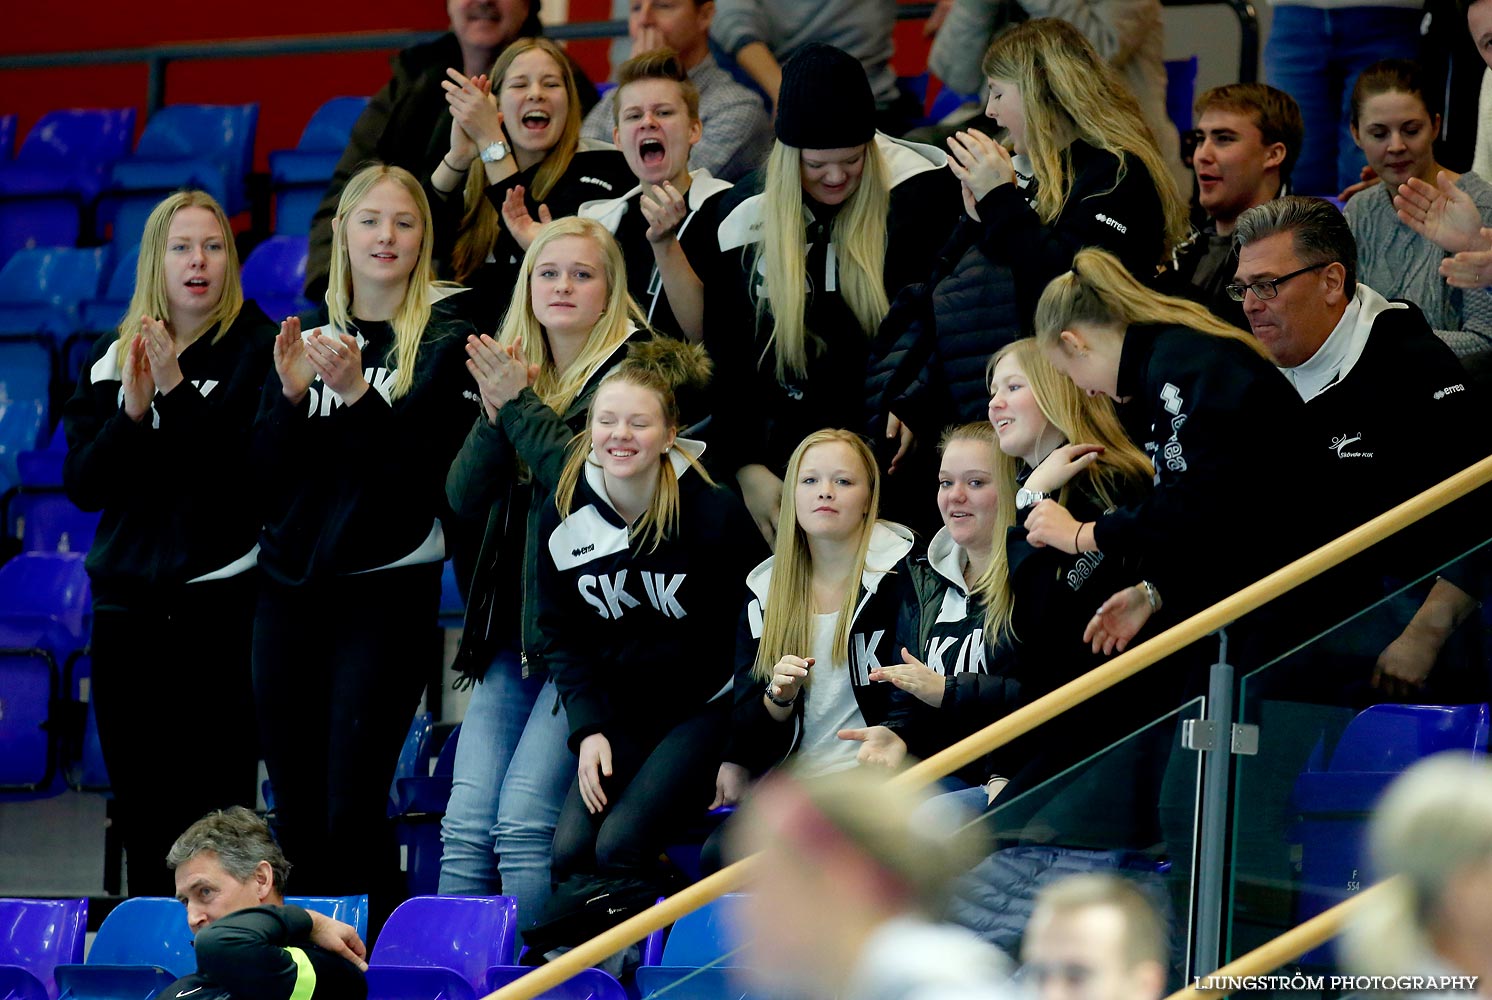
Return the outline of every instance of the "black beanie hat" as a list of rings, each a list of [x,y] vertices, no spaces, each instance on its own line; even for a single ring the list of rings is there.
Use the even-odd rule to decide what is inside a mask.
[[[775,136],[788,146],[815,149],[839,149],[868,143],[874,138],[876,107],[875,100],[863,67],[857,59],[840,49],[824,43],[812,43],[800,49],[784,64],[775,121]]]

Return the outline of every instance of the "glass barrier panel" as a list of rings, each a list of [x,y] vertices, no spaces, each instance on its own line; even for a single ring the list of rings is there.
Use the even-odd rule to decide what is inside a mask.
[[[1240,669],[1236,718],[1258,728],[1258,753],[1234,758],[1229,893],[1224,925],[1224,960],[1238,957],[1369,885],[1372,877],[1364,865],[1363,840],[1372,808],[1388,782],[1417,759],[1448,748],[1485,752],[1489,716],[1488,621],[1473,605],[1486,593],[1492,551],[1484,542],[1407,583],[1385,583],[1380,597],[1260,667]],[[1444,643],[1421,641],[1418,628],[1405,631],[1418,610],[1452,595],[1466,618]],[[1334,948],[1329,944],[1310,952],[1286,971],[1328,976],[1337,972]],[[1365,575],[1350,563],[1340,572],[1312,583],[1318,596],[1336,586],[1360,594]],[[1409,682],[1424,674],[1422,685]],[[1299,994],[1283,988],[1269,992]]]

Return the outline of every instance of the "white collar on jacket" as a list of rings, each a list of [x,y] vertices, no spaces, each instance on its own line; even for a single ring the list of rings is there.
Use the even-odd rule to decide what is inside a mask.
[[[632,199],[642,193],[644,186],[640,183],[617,198],[592,200],[582,203],[577,212],[579,216],[595,220],[614,234],[628,210]],[[690,171],[691,182],[686,197],[690,213],[697,211],[709,197],[732,187],[731,183],[714,177],[704,168]],[[685,219],[685,228],[691,219]]]
[[[1296,367],[1280,369],[1307,403],[1333,385],[1347,377],[1365,349],[1377,317],[1388,310],[1408,308],[1404,303],[1391,302],[1359,280],[1354,296],[1332,332],[1313,356]]]
[[[930,542],[927,551],[928,562],[932,569],[956,588],[962,594],[966,597],[968,592],[964,577],[964,569],[968,564],[969,560],[963,548],[953,541],[948,528],[944,526],[938,530]]]
[[[919,174],[944,168],[948,161],[948,154],[933,146],[896,138],[877,132],[875,136],[876,145],[886,165],[891,189]],[[759,241],[765,194],[759,193],[744,200],[721,222],[718,232],[719,247],[722,252],[742,247]]]
[[[911,549],[914,543],[914,537],[911,530],[900,524],[885,520],[878,520],[873,529],[861,583],[868,594],[875,593],[882,580]],[[764,602],[767,597],[774,557],[770,556],[748,573],[747,586],[757,598]]]

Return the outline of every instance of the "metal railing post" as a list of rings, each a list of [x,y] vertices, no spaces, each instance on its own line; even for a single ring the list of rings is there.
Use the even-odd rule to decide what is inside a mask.
[[[1224,628],[1218,632],[1219,644],[1218,661],[1210,668],[1206,715],[1209,739],[1203,743],[1204,749],[1198,860],[1193,881],[1195,889],[1196,936],[1190,964],[1191,976],[1206,975],[1218,968],[1220,962],[1223,909],[1223,884],[1232,739],[1234,670],[1228,659],[1228,636]]]

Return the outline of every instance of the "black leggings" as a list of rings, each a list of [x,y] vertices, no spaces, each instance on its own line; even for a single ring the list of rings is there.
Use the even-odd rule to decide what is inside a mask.
[[[619,730],[606,733],[612,752],[613,775],[602,783],[609,805],[600,815],[589,814],[580,795],[578,780],[573,782],[557,823],[553,847],[552,873],[557,883],[576,873],[638,874],[654,868],[668,840],[703,820],[714,795],[715,781],[729,727],[729,697],[717,699],[664,734],[660,740],[656,733],[646,736]]]
[[[404,898],[394,826],[387,816],[389,789],[401,747],[438,650],[437,620],[441,566],[433,563],[342,577],[291,588],[266,580],[261,590],[254,624],[253,679],[264,755],[274,793],[277,834],[294,871],[290,883],[295,894],[340,895],[368,892],[374,925]]]
[[[163,593],[142,592],[125,601],[96,600],[93,611],[91,697],[114,800],[114,811],[128,861],[127,889],[130,895],[175,896],[174,877],[165,864],[165,856],[180,833],[210,810],[237,805],[254,807],[257,758],[249,657],[256,575],[252,572],[225,580],[186,585]]]

